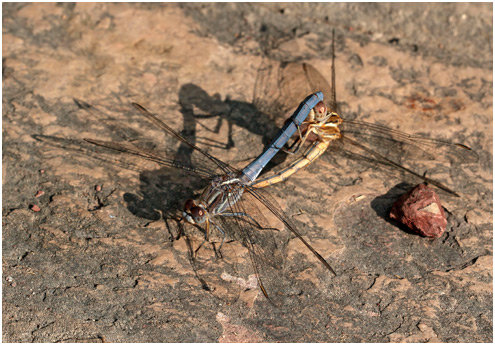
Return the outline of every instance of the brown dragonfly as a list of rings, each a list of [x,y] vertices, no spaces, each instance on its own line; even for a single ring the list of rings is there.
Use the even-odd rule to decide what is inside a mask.
[[[361,156],[394,168],[437,187],[455,196],[460,195],[442,183],[424,176],[403,165],[400,161],[432,160],[441,162],[472,163],[479,161],[475,151],[465,145],[409,134],[380,125],[356,120],[346,120],[340,116],[336,97],[335,80],[335,41],[333,36],[332,41],[332,55],[331,86],[317,69],[306,63],[280,63],[266,62],[261,66],[256,83],[254,101],[258,109],[274,116],[285,113],[294,108],[301,96],[320,90],[330,100],[326,105],[322,102],[318,103],[302,125],[299,135],[285,152],[294,154],[298,152],[306,142],[312,141],[311,146],[298,158],[284,169],[270,176],[259,178],[253,186],[260,188],[284,181],[299,170],[309,165],[319,157],[332,145],[345,145],[346,150],[357,152]]]

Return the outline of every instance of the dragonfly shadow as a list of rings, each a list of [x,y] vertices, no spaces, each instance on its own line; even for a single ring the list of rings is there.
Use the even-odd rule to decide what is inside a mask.
[[[124,194],[124,200],[129,211],[137,217],[155,221],[159,220],[162,214],[164,219],[169,218],[177,218],[179,211],[183,209],[185,200],[196,196],[195,193],[199,189],[204,187],[204,180],[200,179],[194,179],[189,176],[184,176],[174,168],[163,167],[157,170],[142,171],[139,176],[140,185],[138,194],[129,192]]]
[[[240,137],[234,141],[235,132],[234,126],[245,129],[250,133],[254,134],[261,137],[262,145],[258,151],[264,150],[270,145],[271,141],[279,129],[274,120],[256,108],[256,106],[252,103],[234,100],[228,97],[222,101],[219,94],[215,94],[211,96],[204,90],[200,87],[191,83],[182,85],[179,91],[179,96],[180,112],[182,113],[184,126],[181,134],[188,138],[192,143],[229,150],[237,145],[244,146],[240,148],[251,153],[251,148],[247,147],[248,138]],[[196,132],[199,126],[206,130],[218,135],[225,122],[227,126],[227,137],[224,141],[198,136]],[[268,164],[263,171],[269,171],[284,162],[288,155],[283,152],[279,152]],[[181,144],[177,155],[183,155],[191,152],[191,148],[186,145]],[[216,124],[212,127],[204,125],[201,120],[216,118]],[[254,155],[247,160],[253,159],[257,156]]]
[[[389,214],[392,207],[396,200],[412,188],[414,188],[412,184],[405,182],[401,182],[389,190],[386,194],[379,196],[372,200],[371,204],[371,208],[376,212],[376,214],[387,222],[395,227],[397,227],[404,232],[410,234],[417,234],[406,226],[390,218]]]

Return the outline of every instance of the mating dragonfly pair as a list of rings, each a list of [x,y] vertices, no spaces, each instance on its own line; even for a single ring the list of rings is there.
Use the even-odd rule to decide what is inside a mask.
[[[205,234],[204,241],[208,241],[213,228],[221,234],[222,240],[217,252],[220,252],[226,235],[240,241],[248,250],[253,269],[258,281],[258,285],[265,297],[271,300],[275,292],[265,284],[272,271],[280,271],[283,254],[273,246],[277,232],[263,227],[260,223],[259,215],[268,212],[276,217],[312,252],[325,268],[333,274],[337,274],[330,265],[308,242],[299,232],[296,227],[267,193],[264,188],[284,180],[322,155],[332,142],[340,139],[363,150],[378,160],[432,184],[454,195],[459,196],[455,192],[441,183],[422,176],[347,136],[340,128],[344,127],[351,132],[372,133],[377,136],[385,135],[403,148],[423,152],[423,158],[464,162],[477,161],[477,154],[466,146],[428,138],[413,136],[381,126],[355,121],[345,121],[338,115],[335,88],[335,55],[332,57],[332,84],[331,88],[311,65],[303,64],[294,64],[290,66],[302,71],[300,78],[305,78],[314,93],[306,97],[276,136],[268,148],[255,160],[240,171],[205,151],[188,140],[157,117],[138,104],[133,103],[134,108],[156,126],[188,147],[201,158],[202,165],[190,165],[136,146],[128,143],[119,143],[90,139],[84,139],[93,144],[137,156],[157,163],[161,165],[181,169],[205,179],[206,187],[197,201],[189,199],[185,202],[182,217],[184,221],[203,228]],[[286,168],[275,175],[258,179],[259,174],[276,153],[286,145],[297,131],[296,139],[286,151],[294,154],[308,141],[312,140],[313,144],[302,155]],[[331,97],[328,108],[323,101],[323,93],[318,91],[318,86],[323,90],[328,90]],[[260,208],[264,210],[260,213],[254,212]],[[310,138],[316,136],[316,140]]]

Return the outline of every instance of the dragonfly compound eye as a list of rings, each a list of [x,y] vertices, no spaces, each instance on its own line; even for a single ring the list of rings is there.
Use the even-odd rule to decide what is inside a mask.
[[[184,209],[187,212],[189,212],[191,209],[192,208],[196,206],[193,200],[191,199],[189,199],[185,202]]]
[[[197,224],[201,224],[205,222],[206,218],[206,211],[201,207],[196,206],[191,208],[190,213],[193,219]]]

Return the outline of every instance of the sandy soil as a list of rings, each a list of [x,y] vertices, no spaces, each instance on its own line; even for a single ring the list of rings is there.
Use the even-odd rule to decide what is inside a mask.
[[[492,4],[60,4],[9,4],[3,4],[3,166],[2,233],[3,341],[10,342],[410,342],[491,342],[493,333],[492,186]],[[274,216],[265,211],[266,221],[283,249],[284,268],[266,280],[282,288],[268,293],[284,298],[284,305],[274,308],[257,288],[247,249],[229,238],[219,259],[214,256],[221,237],[217,233],[191,257],[191,252],[200,246],[204,233],[190,226],[184,226],[185,236],[175,239],[180,227],[174,219],[183,202],[205,186],[189,175],[159,165],[99,149],[81,140],[87,138],[137,143],[166,156],[165,147],[184,160],[189,152],[137,114],[129,103],[137,101],[202,148],[239,169],[261,152],[287,115],[262,111],[262,104],[275,104],[276,78],[259,67],[284,62],[308,62],[330,81],[332,28],[336,34],[337,96],[342,117],[382,124],[406,132],[461,143],[477,151],[479,162],[471,163],[468,158],[432,163],[412,159],[397,147],[382,147],[419,173],[440,181],[460,194],[460,198],[438,191],[448,218],[447,232],[435,241],[409,233],[386,215],[395,199],[416,181],[367,157],[358,158],[337,144],[314,164],[269,190],[288,218],[334,268],[338,275],[333,277],[299,241],[291,237]],[[281,155],[275,162],[282,165],[294,158]]]

